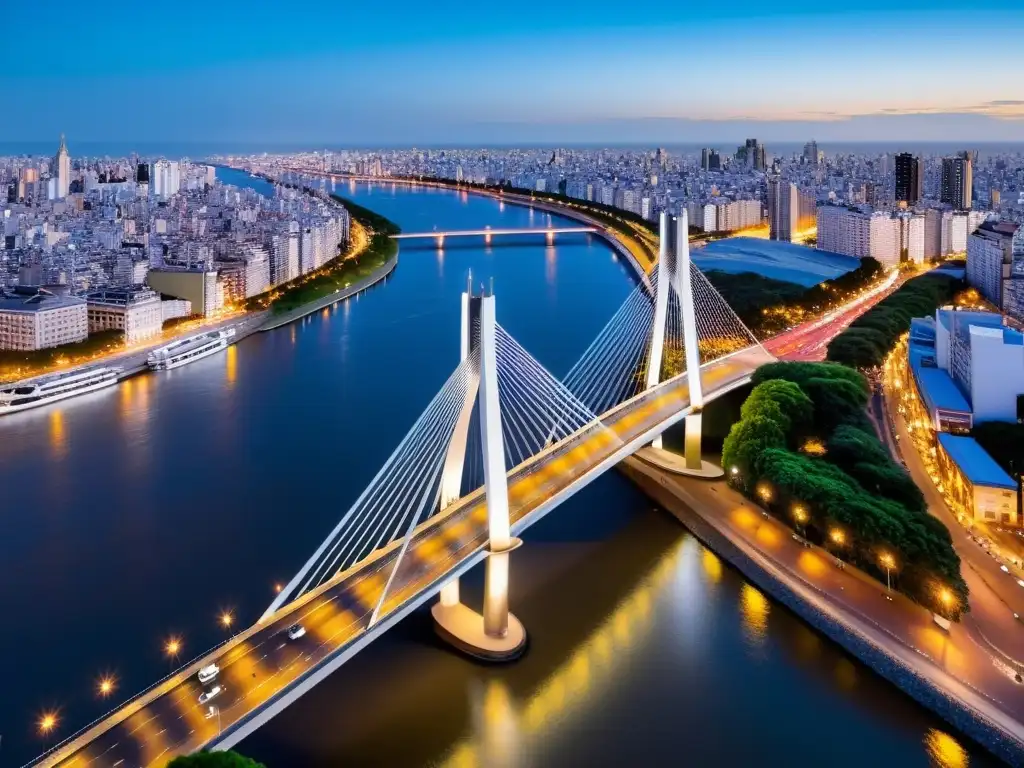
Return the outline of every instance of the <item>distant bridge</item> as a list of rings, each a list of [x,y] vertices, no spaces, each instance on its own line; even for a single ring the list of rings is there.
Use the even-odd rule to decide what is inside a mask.
[[[445,238],[456,237],[484,237],[488,242],[493,236],[524,235],[545,235],[550,242],[558,234],[591,233],[599,232],[596,227],[588,226],[570,226],[566,227],[505,228],[491,228],[464,230],[452,230],[406,233],[392,235],[392,239],[398,240],[415,239],[435,239],[441,245]]]

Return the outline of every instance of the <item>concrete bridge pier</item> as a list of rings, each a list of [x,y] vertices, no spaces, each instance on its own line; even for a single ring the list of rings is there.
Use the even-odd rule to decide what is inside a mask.
[[[526,646],[526,630],[509,610],[508,593],[510,578],[509,554],[523,542],[511,535],[507,482],[496,364],[495,305],[494,295],[474,297],[470,289],[463,296],[462,329],[464,358],[479,345],[480,369],[457,424],[446,460],[442,480],[442,506],[458,498],[467,443],[469,419],[478,396],[480,403],[480,423],[483,451],[489,539],[487,553],[483,610],[481,615],[460,602],[458,578],[447,582],[441,589],[439,602],[433,606],[432,613],[438,634],[464,653],[487,661],[508,661],[520,656]],[[474,325],[479,329],[473,336]]]

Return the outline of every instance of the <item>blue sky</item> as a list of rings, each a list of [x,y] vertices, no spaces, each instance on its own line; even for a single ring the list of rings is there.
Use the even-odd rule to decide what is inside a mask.
[[[975,11],[969,2],[861,0],[846,4],[784,0],[714,4],[655,0],[640,5],[596,0],[539,4],[437,0],[431,3],[228,0],[117,4],[48,0],[11,3],[3,15],[7,34],[0,49],[0,83],[8,112],[4,133],[7,140],[34,140],[63,132],[80,141],[143,140],[394,144],[538,142],[650,142],[727,141],[755,134],[769,140],[1024,140],[1024,4],[1019,0],[991,0]]]

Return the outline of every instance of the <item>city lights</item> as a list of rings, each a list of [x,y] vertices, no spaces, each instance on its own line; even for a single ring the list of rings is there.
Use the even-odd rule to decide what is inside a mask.
[[[116,681],[114,677],[110,675],[104,675],[97,683],[97,691],[100,696],[103,697],[109,696],[116,689]]]
[[[770,503],[773,498],[773,492],[771,487],[766,483],[762,482],[757,485],[756,492],[759,498],[765,503]]]
[[[58,712],[52,711],[41,714],[37,724],[38,730],[41,735],[47,735],[56,728],[58,721]]]
[[[230,629],[234,621],[234,617],[230,611],[222,611],[218,619],[221,626],[226,629]]]
[[[832,542],[838,546],[843,546],[845,543],[845,534],[842,530],[837,528],[834,528],[830,530],[829,536]]]
[[[172,636],[165,642],[164,649],[167,656],[173,658],[178,656],[182,648],[182,642],[179,636]]]

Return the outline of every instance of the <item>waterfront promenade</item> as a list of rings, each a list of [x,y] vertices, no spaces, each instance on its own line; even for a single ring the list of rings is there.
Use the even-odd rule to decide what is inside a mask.
[[[933,623],[931,613],[898,593],[886,594],[885,586],[848,565],[840,570],[831,554],[794,537],[792,530],[761,510],[723,482],[681,478],[634,457],[621,464],[626,475],[753,582],[898,687],[1009,762],[1018,766],[1024,759],[1024,687],[1014,681],[1012,668],[987,651],[968,623],[954,624],[948,632]]]

